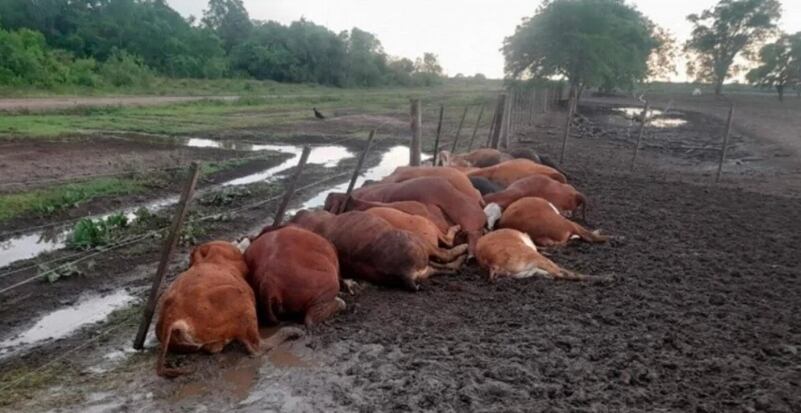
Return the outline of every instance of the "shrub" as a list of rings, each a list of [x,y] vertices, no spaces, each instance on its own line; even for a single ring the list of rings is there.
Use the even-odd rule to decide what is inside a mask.
[[[146,85],[152,81],[153,75],[152,71],[145,65],[142,59],[119,49],[115,49],[106,61],[100,67],[99,73],[106,82],[114,86],[123,86]]]

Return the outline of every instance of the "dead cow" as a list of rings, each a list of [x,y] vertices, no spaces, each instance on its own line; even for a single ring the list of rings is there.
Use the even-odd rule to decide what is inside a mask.
[[[179,275],[162,296],[156,332],[162,348],[157,363],[157,372],[160,376],[175,377],[188,371],[166,367],[166,355],[168,351],[189,352],[203,350],[210,353],[218,353],[230,342],[235,340],[241,342],[250,354],[256,354],[263,350],[259,334],[254,292],[246,282],[248,268],[240,251],[232,243],[217,241],[201,245],[192,252],[189,269]],[[284,329],[280,334],[279,342],[297,334],[297,330]]]
[[[440,243],[448,247],[453,247],[454,237],[459,227],[455,226],[446,234],[441,233],[437,227],[427,219],[419,216],[409,214],[392,208],[384,207],[369,208],[366,212],[379,217],[385,220],[397,229],[405,230],[416,234],[423,238],[432,249],[438,249]],[[466,251],[466,244],[462,250]]]
[[[344,204],[343,212],[354,210],[357,211],[365,211],[372,208],[381,207],[392,208],[413,215],[422,217],[427,219],[437,226],[440,232],[446,234],[450,233],[454,227],[445,217],[441,209],[437,205],[424,204],[416,201],[380,202],[374,202],[366,201],[350,197],[343,193],[332,193],[328,194],[325,203],[324,209],[329,212],[335,213],[339,212],[341,206]]]
[[[368,187],[360,188],[353,192],[353,197],[364,201],[381,202],[416,201],[429,205],[434,205],[440,208],[449,220],[459,225],[467,235],[471,253],[476,242],[483,232],[486,222],[486,217],[480,204],[469,198],[455,188],[447,179],[438,177],[421,177],[398,183],[388,184],[380,184]]]
[[[482,168],[492,166],[514,158],[510,155],[502,152],[496,149],[488,148],[480,148],[466,154],[452,154],[448,151],[440,151],[440,157],[443,165],[457,167],[473,167]]]
[[[396,229],[384,220],[366,212],[353,211],[338,215],[334,215],[326,211],[314,211],[302,210],[295,215],[291,222],[321,235],[333,243],[337,249],[343,275],[385,285],[403,286],[416,291],[419,283],[436,273],[453,272],[462,263],[442,264],[429,262],[430,248],[422,238],[409,232]]]
[[[558,182],[546,176],[536,174],[518,180],[509,185],[505,190],[491,194],[486,195],[484,198],[487,204],[494,203],[498,204],[504,210],[515,201],[525,197],[537,197],[542,198],[553,204],[566,216],[572,216],[575,211],[582,207],[582,214],[586,216],[586,198],[571,185]]]
[[[480,192],[475,189],[465,173],[450,167],[413,166],[397,167],[394,172],[384,178],[381,182],[386,183],[398,183],[421,177],[439,177],[447,179],[455,188],[471,199],[483,205],[483,201]]]
[[[480,266],[488,272],[490,282],[500,277],[523,278],[539,275],[551,278],[571,280],[582,280],[587,278],[564,269],[540,254],[529,236],[519,231],[512,229],[502,229],[485,234],[478,242],[476,252],[476,257]]]
[[[316,233],[291,225],[276,228],[268,227],[253,241],[245,253],[245,260],[250,269],[248,280],[256,293],[259,305],[266,322],[270,324],[278,324],[282,316],[301,316],[306,326],[310,327],[329,318],[345,308],[345,303],[337,297],[340,282],[337,252],[331,242]]]
[[[607,241],[608,237],[600,235],[599,231],[590,231],[580,225],[569,220],[560,215],[558,209],[546,200],[538,197],[524,197],[511,204],[503,213],[499,222],[500,228],[511,228],[528,234],[535,244],[541,246],[547,246],[566,245],[569,240],[579,238],[585,241],[594,243]]]
[[[538,164],[528,159],[514,159],[503,163],[468,173],[468,176],[484,177],[505,187],[507,187],[517,180],[536,174],[544,175],[561,183],[567,183],[565,176],[553,168],[543,165]]]

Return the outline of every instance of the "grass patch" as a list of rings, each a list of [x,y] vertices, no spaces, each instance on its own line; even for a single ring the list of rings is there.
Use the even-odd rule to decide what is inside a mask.
[[[81,204],[98,197],[128,194],[144,190],[147,186],[137,179],[113,178],[99,178],[79,183],[74,183],[19,193],[0,195],[0,221],[7,220],[27,214],[37,214],[43,216],[48,216],[62,210],[76,207]]]

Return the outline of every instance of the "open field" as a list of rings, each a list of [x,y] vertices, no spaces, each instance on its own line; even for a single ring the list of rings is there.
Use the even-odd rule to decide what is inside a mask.
[[[671,126],[649,128],[634,173],[628,172],[638,125],[617,109],[636,104],[636,99],[586,98],[568,144],[564,167],[572,183],[591,199],[590,223],[615,237],[605,245],[576,244],[553,252],[552,258],[565,267],[587,274],[611,276],[611,283],[572,283],[533,279],[488,283],[473,262],[457,275],[434,278],[417,294],[365,285],[355,296],[344,295],[350,309],[325,325],[261,358],[248,358],[237,346],[218,354],[175,357],[195,373],[169,382],[154,375],[155,342],[140,354],[129,350],[143,297],[158,258],[159,239],[151,239],[98,256],[53,283],[30,282],[0,296],[0,411],[268,411],[759,411],[796,412],[801,404],[801,263],[796,246],[801,242],[801,168],[799,99],[791,98],[781,106],[762,96],[735,96],[737,118],[721,184],[712,185],[727,106],[704,96],[697,99],[675,94],[649,96],[658,107],[672,100]],[[378,128],[379,138],[365,165],[370,178],[379,178],[407,161],[409,96],[424,99],[424,150],[430,150],[438,104],[446,104],[445,143],[451,140],[465,104],[488,104],[477,141],[485,140],[495,91],[490,88],[460,89],[453,85],[433,90],[327,91],[320,96],[191,102],[157,107],[116,107],[0,117],[0,196],[60,189],[61,179],[167,168],[197,160],[220,164],[244,158],[263,157],[210,170],[189,220],[189,231],[171,266],[170,278],[183,268],[192,242],[239,238],[269,222],[279,194],[291,172],[298,145],[309,143],[318,148],[302,178],[292,208],[315,206],[330,189],[345,182],[369,129]],[[182,176],[179,170],[157,178],[160,185],[124,194],[104,193],[52,213],[24,212],[0,223],[0,233],[151,203],[177,192]],[[532,123],[521,122],[513,143],[558,158],[564,111],[537,112]],[[58,340],[14,341],[54,310],[86,307],[102,315],[76,327],[68,314],[55,317],[67,330]],[[0,290],[37,274],[36,263],[68,258],[77,252],[55,247],[36,257],[0,266]],[[171,208],[163,208],[149,226],[129,229],[135,237],[162,226]],[[312,120],[310,106],[319,107],[330,119]],[[0,237],[0,247],[13,249],[18,241]],[[149,175],[124,178],[153,182]],[[218,184],[228,188],[216,196]]]

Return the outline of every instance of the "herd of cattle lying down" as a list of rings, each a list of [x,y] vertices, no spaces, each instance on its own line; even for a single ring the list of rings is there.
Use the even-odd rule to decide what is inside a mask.
[[[273,325],[293,318],[310,327],[345,309],[345,302],[338,297],[341,287],[349,290],[351,284],[342,277],[416,291],[419,284],[434,274],[454,273],[473,256],[492,282],[500,277],[522,278],[537,275],[558,279],[581,280],[588,277],[563,268],[539,253],[537,247],[564,247],[569,241],[604,242],[607,237],[569,220],[580,210],[584,214],[588,200],[569,183],[565,174],[531,152],[520,158],[486,147],[461,156],[443,152],[440,166],[400,167],[381,181],[367,183],[350,194],[329,193],[323,210],[300,210],[287,225],[265,227],[259,235],[245,239],[242,244],[219,241],[203,244],[192,251],[189,269],[178,276],[162,297],[156,332],[162,346],[157,366],[158,375],[174,377],[185,371],[165,366],[167,351],[196,351],[219,352],[231,341],[240,341],[251,355],[267,350],[269,346],[259,338],[259,323]],[[271,346],[303,332],[287,326],[277,334]]]

